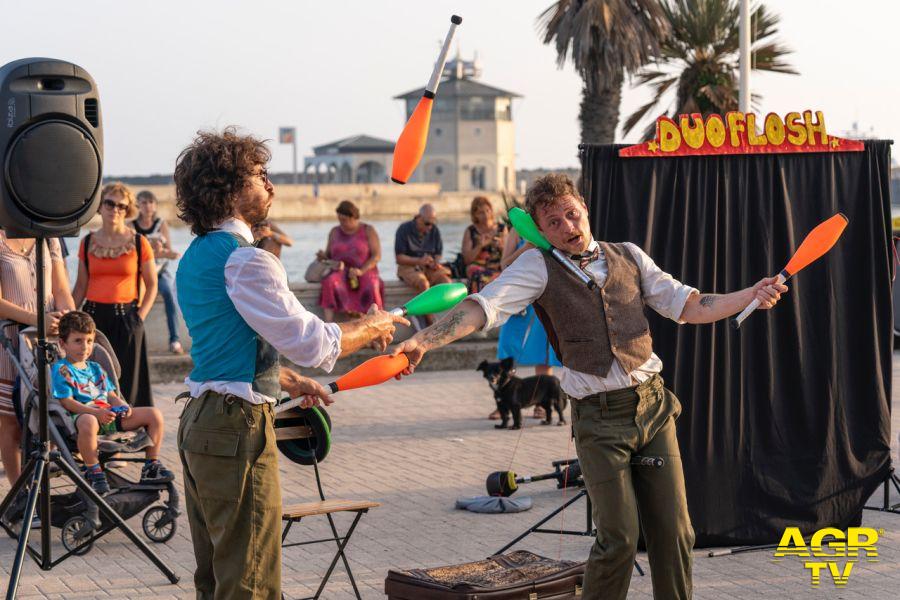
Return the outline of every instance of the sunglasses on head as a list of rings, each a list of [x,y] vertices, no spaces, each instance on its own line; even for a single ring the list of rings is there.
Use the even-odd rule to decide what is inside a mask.
[[[109,199],[105,199],[101,202],[103,206],[110,209],[115,210],[127,211],[129,207],[129,203],[124,203],[116,202]]]

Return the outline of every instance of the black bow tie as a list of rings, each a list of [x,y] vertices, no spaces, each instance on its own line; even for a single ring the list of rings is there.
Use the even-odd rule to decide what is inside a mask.
[[[592,251],[588,251],[581,254],[571,256],[572,260],[578,263],[580,268],[584,269],[592,262],[597,261],[600,255],[600,248],[599,245]]]

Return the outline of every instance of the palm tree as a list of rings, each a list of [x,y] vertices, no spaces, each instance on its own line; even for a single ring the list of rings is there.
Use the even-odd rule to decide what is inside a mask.
[[[623,126],[623,131],[626,135],[653,109],[662,102],[664,94],[674,87],[675,97],[670,116],[699,113],[705,116],[713,113],[724,114],[738,109],[739,31],[739,0],[662,0],[661,5],[671,28],[671,35],[661,42],[661,52],[656,65],[642,70],[636,77],[637,85],[651,84],[655,98],[629,116]],[[759,3],[751,15],[751,39],[752,65],[753,70],[794,74],[798,72],[784,60],[790,49],[772,39],[776,34],[779,18]],[[649,125],[645,133],[646,140],[655,135],[655,122]],[[761,98],[755,94],[751,97],[755,104]]]
[[[561,69],[570,57],[583,80],[582,100],[580,106],[581,142],[586,143],[610,143],[614,141],[619,115],[622,83],[626,72],[633,73],[659,53],[661,38],[667,33],[667,25],[658,0],[558,0],[538,17],[538,21],[544,44],[555,43],[558,64]]]

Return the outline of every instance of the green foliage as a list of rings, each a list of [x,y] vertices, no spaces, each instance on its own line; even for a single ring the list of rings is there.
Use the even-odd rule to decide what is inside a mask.
[[[666,35],[668,26],[658,0],[557,0],[538,17],[538,28],[544,44],[553,44],[556,50],[558,67],[562,68],[570,58],[584,82],[579,116],[582,143],[612,143],[618,122],[621,88],[625,73],[634,73],[660,52],[660,40]]]
[[[681,114],[701,113],[705,116],[713,113],[722,114],[738,109],[739,77],[739,22],[740,4],[738,0],[661,0],[660,4],[670,27],[671,34],[660,43],[660,53],[655,65],[643,69],[634,77],[638,85],[651,85],[655,97],[629,116],[623,126],[623,132],[627,134],[648,115],[652,115],[654,120],[645,131],[644,138],[649,139],[655,136],[655,110],[667,93],[674,90],[675,96],[669,116],[674,117]],[[789,48],[775,40],[779,18],[762,4],[758,4],[751,12],[751,42],[752,70],[794,74],[798,72],[784,59],[790,52]],[[757,105],[760,96],[753,94],[752,105]]]

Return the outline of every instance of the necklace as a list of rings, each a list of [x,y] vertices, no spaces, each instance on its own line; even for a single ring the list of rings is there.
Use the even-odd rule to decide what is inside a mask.
[[[23,256],[29,254],[34,246],[34,241],[32,241],[30,245],[26,246],[26,242],[22,240],[14,240],[6,239],[6,245],[17,254]]]
[[[131,253],[135,248],[134,236],[129,236],[123,240],[101,240],[111,245],[102,244],[98,237],[105,237],[101,230],[94,233],[91,237],[91,242],[87,252],[99,258],[116,258],[121,255]]]

